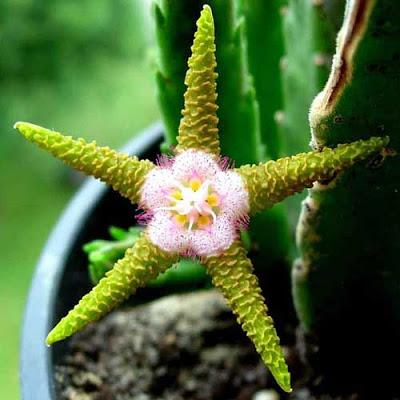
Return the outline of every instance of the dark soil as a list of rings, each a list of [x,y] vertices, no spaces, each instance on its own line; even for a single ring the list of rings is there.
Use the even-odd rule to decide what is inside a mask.
[[[221,296],[215,290],[185,295],[170,296],[137,308],[114,312],[99,322],[88,327],[71,340],[69,353],[57,367],[55,375],[59,397],[64,400],[218,400],[362,400],[356,393],[345,397],[331,397],[323,394],[313,395],[303,385],[318,386],[318,379],[301,362],[294,344],[294,334],[282,340],[292,375],[295,390],[288,395],[279,390],[249,341],[236,322]]]

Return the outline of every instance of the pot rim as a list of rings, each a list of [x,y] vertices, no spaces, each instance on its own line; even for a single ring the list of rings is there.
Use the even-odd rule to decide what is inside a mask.
[[[52,360],[52,348],[45,345],[45,339],[51,327],[54,305],[63,271],[67,263],[67,256],[71,250],[76,236],[102,196],[108,189],[106,185],[93,178],[87,178],[81,187],[68,203],[50,234],[42,252],[34,272],[24,312],[21,340],[20,365],[20,380],[21,396],[23,400],[56,400],[56,394],[54,384]],[[123,152],[133,155],[143,154],[149,147],[161,139],[163,134],[162,124],[158,122],[151,125],[132,139],[122,148]]]

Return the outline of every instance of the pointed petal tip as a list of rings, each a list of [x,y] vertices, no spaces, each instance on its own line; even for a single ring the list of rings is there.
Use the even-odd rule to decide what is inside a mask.
[[[292,390],[291,383],[291,377],[286,361],[278,367],[275,365],[269,365],[267,362],[266,364],[268,368],[272,374],[275,380],[279,386],[283,391],[287,393],[291,393],[293,389]]]
[[[274,376],[276,381],[282,390],[287,393],[291,393],[293,390],[291,386],[290,379],[290,377],[286,377],[288,376],[278,378],[277,376]]]
[[[207,4],[204,4],[201,13],[199,20],[200,18],[200,20],[204,18],[205,19],[210,19],[208,20],[213,21],[213,16],[211,7]]]
[[[191,47],[192,53],[188,61],[188,70],[186,74],[185,81],[186,87],[184,109],[182,112],[183,116],[179,126],[177,153],[189,149],[194,149],[206,151],[215,154],[220,154],[220,147],[218,135],[218,123],[216,97],[217,99],[216,82],[217,74],[215,71],[217,65],[215,55],[216,48],[215,41],[215,33],[214,22],[210,6],[204,5],[199,18],[196,23],[197,28],[194,35],[193,46]]]
[[[32,124],[25,122],[21,121],[17,121],[13,126],[13,128],[18,130],[22,133],[23,128],[28,126]]]
[[[52,339],[50,335],[50,334],[46,337],[45,342],[46,347],[49,347],[54,343],[56,342],[53,340]]]
[[[286,384],[282,384],[281,387],[286,393],[291,393],[293,390],[290,384],[290,383]]]
[[[21,134],[27,138],[29,138],[34,132],[39,130],[40,129],[44,129],[39,126],[28,122],[18,121],[13,126],[13,128],[18,130]]]
[[[47,336],[45,340],[45,343],[47,347],[49,347],[55,343],[63,339],[63,337],[60,337],[56,330],[57,326],[51,330]]]

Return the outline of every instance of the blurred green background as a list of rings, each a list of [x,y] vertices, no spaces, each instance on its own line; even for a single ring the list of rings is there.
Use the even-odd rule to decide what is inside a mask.
[[[18,366],[20,332],[25,300],[36,261],[51,229],[65,205],[78,187],[73,173],[59,162],[22,139],[12,128],[14,121],[26,120],[73,135],[96,140],[100,143],[118,147],[158,117],[153,77],[149,7],[150,0],[1,0],[0,6],[0,247],[0,399],[19,399]]]

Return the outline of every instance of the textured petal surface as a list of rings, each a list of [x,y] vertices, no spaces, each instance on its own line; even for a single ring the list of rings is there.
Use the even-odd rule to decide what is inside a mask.
[[[282,158],[276,161],[269,161],[265,164],[253,165],[244,165],[236,170],[244,179],[249,194],[250,208],[250,213],[258,212],[271,207],[291,195],[311,186],[315,181],[332,179],[338,173],[382,150],[389,142],[389,137],[372,137],[367,140],[361,140],[351,143],[338,145],[335,149],[325,148],[321,150],[298,154],[294,156]]]
[[[182,228],[172,220],[170,213],[166,211],[160,211],[156,213],[148,226],[148,233],[150,240],[164,251],[184,253],[187,251],[189,244],[189,235],[187,230]]]
[[[280,386],[287,392],[291,391],[290,376],[274,325],[271,317],[266,314],[268,310],[265,304],[257,278],[253,273],[253,268],[240,241],[235,241],[233,245],[223,253],[217,256],[205,258],[203,262],[211,276],[214,286],[220,289],[245,332],[253,342],[257,350]]]
[[[237,237],[235,226],[231,219],[225,216],[218,216],[215,223],[211,225],[209,229],[199,230],[193,231],[190,237],[190,248],[193,253],[200,256],[205,256],[219,253],[228,248]]]
[[[218,129],[216,81],[217,75],[215,71],[216,66],[215,51],[215,41],[214,24],[212,14],[210,7],[206,5],[203,9],[200,17],[197,23],[197,29],[192,48],[192,54],[188,62],[189,67],[185,79],[185,84],[187,87],[184,97],[185,104],[179,128],[177,152],[179,152],[189,149],[198,149],[219,155],[220,147],[218,133]]]
[[[176,184],[170,170],[165,168],[155,168],[147,174],[141,190],[141,195],[140,206],[147,209],[151,209],[155,210],[160,207],[168,206],[170,200],[168,200],[168,195],[176,188]]]
[[[249,207],[248,193],[242,177],[237,173],[233,171],[228,171],[224,172],[218,172],[215,177],[212,183],[212,187],[219,195],[221,199],[220,212],[235,219],[239,218],[248,213]]]
[[[172,168],[172,173],[174,177],[178,180],[186,180],[197,174],[200,177],[204,179],[209,179],[214,177],[220,170],[219,166],[214,156],[211,155],[202,151],[188,150],[176,156]]]
[[[123,196],[128,198],[134,204],[139,201],[140,194],[139,194],[145,178],[149,171],[154,168],[154,164],[147,160],[138,160],[137,157],[132,157],[122,153],[119,153],[107,147],[96,146],[96,142],[87,143],[84,139],[74,139],[69,136],[65,136],[60,133],[35,125],[23,122],[19,122],[14,125],[21,133],[24,137],[63,161],[68,165],[79,171],[81,171],[87,175],[97,178],[110,185]]]
[[[114,308],[129,296],[139,287],[144,286],[147,282],[155,277],[177,261],[177,255],[172,253],[168,253],[153,245],[149,240],[145,232],[137,240],[133,248],[128,249],[125,254],[124,258],[120,259],[115,265],[97,285],[86,295],[79,302],[56,326],[49,334],[46,340],[47,344],[51,344],[70,336],[84,327],[89,323],[97,320]]]

